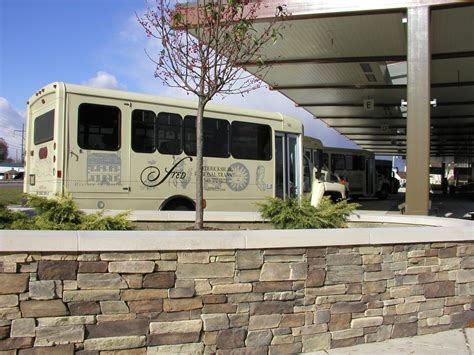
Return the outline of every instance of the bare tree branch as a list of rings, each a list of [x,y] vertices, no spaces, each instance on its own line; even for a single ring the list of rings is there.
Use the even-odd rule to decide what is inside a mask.
[[[202,228],[202,202],[203,198],[202,183],[202,149],[203,117],[205,106],[216,95],[245,94],[261,86],[261,82],[258,77],[263,78],[268,70],[264,60],[264,49],[282,36],[283,23],[279,20],[286,15],[283,4],[276,7],[274,19],[265,25],[255,26],[257,10],[262,6],[266,6],[262,0],[200,0],[196,3],[186,2],[175,6],[175,2],[171,0],[154,0],[152,7],[147,3],[146,13],[142,16],[137,15],[137,19],[144,29],[147,36],[159,42],[161,49],[156,55],[145,52],[155,65],[155,76],[171,87],[178,87],[198,96],[198,109],[196,121],[196,139],[197,143],[196,162],[196,228]],[[249,61],[257,61],[260,65],[253,74],[246,72],[240,65]]]

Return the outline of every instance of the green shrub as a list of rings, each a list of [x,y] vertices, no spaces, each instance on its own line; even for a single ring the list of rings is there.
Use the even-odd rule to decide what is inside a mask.
[[[4,206],[0,204],[0,229],[30,229],[31,224],[31,220],[25,213],[12,211],[8,209]],[[13,226],[17,226],[17,228],[13,228]]]
[[[317,207],[311,206],[309,198],[304,198],[300,201],[296,198],[281,199],[279,198],[269,198],[265,203],[259,204],[259,211],[265,219],[269,220],[272,225],[279,229],[309,229],[332,228],[341,228],[346,226],[347,217],[360,205],[353,203],[348,203],[346,199],[333,203],[329,196],[324,196]]]
[[[43,197],[32,195],[27,195],[27,206],[33,207],[36,211],[36,215],[33,219],[36,229],[45,230],[68,230],[81,229],[77,227],[82,223],[82,212],[77,207],[72,198],[72,194],[67,193],[63,194],[59,194],[53,199],[48,199]]]
[[[114,216],[103,216],[104,212],[105,211],[101,210],[93,214],[82,216],[81,230],[128,230],[132,229],[132,224],[127,218],[130,212],[125,212],[118,214]]]
[[[121,213],[114,216],[104,216],[104,211],[99,211],[88,216],[78,209],[70,193],[59,194],[53,199],[45,199],[47,198],[31,195],[27,195],[27,206],[33,207],[37,214],[31,218],[21,212],[13,212],[0,206],[0,229],[63,230],[128,230],[133,228],[131,223],[127,218],[130,212]]]

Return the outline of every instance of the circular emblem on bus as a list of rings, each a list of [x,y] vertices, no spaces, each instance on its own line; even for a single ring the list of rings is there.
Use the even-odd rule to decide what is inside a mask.
[[[239,163],[231,164],[227,170],[226,178],[226,182],[229,188],[234,191],[241,191],[245,189],[249,184],[250,176],[249,172],[245,165]]]

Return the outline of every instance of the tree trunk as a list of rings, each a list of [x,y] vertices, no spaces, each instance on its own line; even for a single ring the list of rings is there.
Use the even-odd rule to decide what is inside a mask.
[[[203,118],[205,103],[202,98],[199,98],[198,106],[198,110],[196,120],[196,208],[195,225],[195,229],[202,229],[203,227],[203,162]]]

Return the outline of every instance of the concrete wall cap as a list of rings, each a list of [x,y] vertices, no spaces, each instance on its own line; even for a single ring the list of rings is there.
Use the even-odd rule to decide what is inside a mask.
[[[245,249],[245,238],[240,231],[105,231],[78,231],[78,247],[80,251],[89,251],[112,250],[116,251],[135,250],[196,250],[219,249]]]
[[[8,230],[0,230],[0,251],[3,252],[30,251],[52,251],[56,252],[67,251],[77,251],[78,247],[77,231],[41,231],[19,230],[10,231]]]
[[[457,227],[434,227],[366,228],[306,230],[203,231],[27,231],[18,231],[0,230],[0,252],[54,251],[84,252],[91,251],[140,251],[163,250],[203,250],[288,248],[348,245],[370,245],[439,242],[451,242],[474,241],[474,223],[469,226]]]

